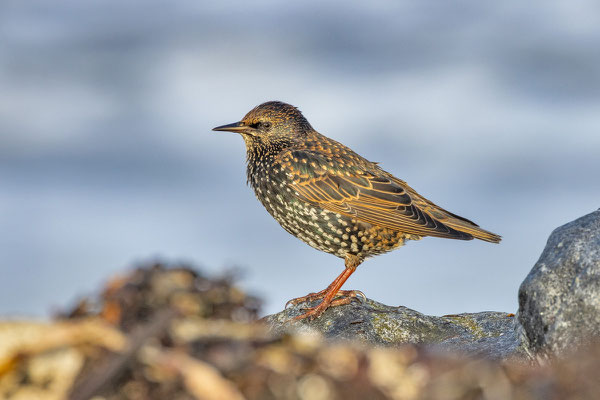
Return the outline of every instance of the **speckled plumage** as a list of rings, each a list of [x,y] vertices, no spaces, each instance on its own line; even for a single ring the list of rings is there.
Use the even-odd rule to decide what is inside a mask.
[[[285,230],[315,248],[345,259],[346,271],[324,291],[297,300],[324,298],[322,303],[301,317],[317,317],[331,304],[348,302],[344,300],[334,300],[341,285],[365,258],[387,252],[401,246],[408,239],[415,240],[428,236],[467,240],[475,238],[498,243],[501,237],[482,229],[472,222],[445,210],[421,196],[404,182],[383,170],[376,164],[365,159],[347,147],[318,133],[295,107],[281,102],[267,102],[251,110],[240,122],[219,127],[214,129],[241,133],[247,147],[247,178],[258,199]]]

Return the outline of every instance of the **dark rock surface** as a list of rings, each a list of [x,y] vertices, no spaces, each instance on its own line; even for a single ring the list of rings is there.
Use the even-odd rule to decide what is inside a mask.
[[[600,209],[560,227],[552,233],[540,258],[522,284],[519,291],[519,320],[530,342],[532,351],[558,355],[572,347],[580,345],[590,339],[600,337]]]
[[[298,331],[316,331],[331,339],[342,340],[357,340],[370,344],[389,346],[408,344],[427,344],[439,348],[464,352],[496,359],[527,356],[515,316],[504,312],[491,312],[469,313],[438,317],[426,315],[405,307],[390,307],[371,300],[364,301],[356,300],[347,305],[330,308],[318,319],[311,321],[300,321],[290,322],[295,316],[300,315],[308,304],[301,304],[265,318],[275,333],[279,333],[291,330]]]

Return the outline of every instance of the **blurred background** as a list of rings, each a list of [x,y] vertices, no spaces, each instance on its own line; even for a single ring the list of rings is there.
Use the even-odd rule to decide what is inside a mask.
[[[516,311],[518,287],[540,254],[551,230],[600,207],[600,7],[596,1],[461,2],[305,2],[93,1],[4,1],[0,7],[0,314],[41,315],[66,304],[137,261],[155,259],[191,261],[214,275],[234,266],[244,270],[242,286],[265,299],[264,313],[279,311],[288,299],[325,288],[344,267],[340,259],[314,250],[281,229],[256,200],[245,182],[245,148],[238,135],[211,132],[211,127],[237,121],[255,105],[268,100],[281,100],[298,106],[317,130],[347,145],[400,178],[438,204],[505,237],[500,245],[429,238],[364,263],[346,285],[388,305],[403,305],[432,315],[487,310]]]

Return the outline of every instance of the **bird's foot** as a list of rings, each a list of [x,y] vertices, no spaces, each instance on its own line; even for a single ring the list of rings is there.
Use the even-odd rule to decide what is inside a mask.
[[[285,306],[286,310],[290,305],[293,306],[306,302],[313,302],[313,301],[325,298],[328,293],[328,288],[323,290],[316,293],[311,293],[305,296],[289,300]],[[357,290],[338,290],[334,297],[336,299],[340,297],[353,298],[361,297],[363,301],[366,301],[367,299],[366,295],[361,291]],[[334,300],[331,304],[333,307],[333,303],[338,300]]]
[[[321,299],[325,297],[329,288],[328,288],[315,293],[309,293],[308,295],[296,298],[294,298],[286,302],[285,307],[286,310],[290,305],[293,306],[306,302],[311,302],[315,300]]]
[[[342,290],[338,291],[335,297],[335,298],[342,297],[350,298],[351,299],[360,297],[363,302],[367,302],[367,298],[366,296],[362,291],[358,290]]]
[[[306,309],[305,313],[295,317],[294,320],[297,321],[301,320],[306,319],[310,321],[317,318],[323,314],[328,308],[333,307],[349,304],[357,295],[353,295],[355,296],[338,298],[328,302],[324,300],[316,306]],[[346,292],[351,292],[350,290]],[[360,292],[363,296],[362,292]]]
[[[307,308],[305,310],[306,312],[294,318],[294,320],[298,321],[303,319],[312,320],[317,318],[325,312],[329,308],[348,304],[355,298],[361,297],[363,301],[368,300],[362,291],[356,290],[339,290],[333,297],[327,297],[327,292],[323,291],[316,293],[312,293],[306,296],[299,298],[290,300],[288,304],[296,305],[307,301],[311,302],[320,298],[324,299],[320,303],[313,307]]]

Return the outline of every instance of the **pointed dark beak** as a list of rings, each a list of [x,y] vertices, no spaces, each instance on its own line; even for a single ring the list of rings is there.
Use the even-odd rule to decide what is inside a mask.
[[[216,127],[211,130],[216,131],[226,131],[238,133],[245,131],[249,128],[249,127],[245,125],[240,122],[235,122],[237,123],[233,123]]]

